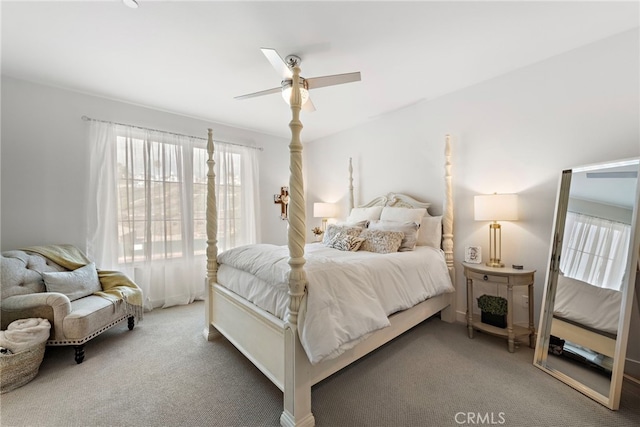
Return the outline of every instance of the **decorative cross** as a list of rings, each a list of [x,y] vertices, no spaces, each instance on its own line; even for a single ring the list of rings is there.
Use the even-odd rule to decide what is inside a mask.
[[[289,194],[288,187],[281,187],[281,194],[274,194],[274,204],[281,204],[281,220],[287,220],[288,216],[288,212]]]

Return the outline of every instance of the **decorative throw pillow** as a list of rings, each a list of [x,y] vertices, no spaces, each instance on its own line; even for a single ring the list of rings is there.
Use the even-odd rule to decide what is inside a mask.
[[[422,220],[418,234],[417,243],[418,246],[430,246],[436,248],[441,248],[442,234],[442,216],[425,216]]]
[[[360,234],[360,237],[365,239],[360,248],[360,250],[385,254],[386,253],[397,252],[400,246],[405,233],[394,231],[387,231],[367,229]]]
[[[92,294],[102,290],[94,262],[72,271],[58,272],[43,272],[42,274],[47,292],[58,292],[66,295],[72,301]]]
[[[341,226],[347,226],[356,227],[367,228],[370,222],[369,220],[361,220],[363,221],[351,222],[345,221],[336,223],[336,225]]]
[[[333,224],[327,226],[324,234],[322,243],[326,246],[330,246],[330,244],[335,237],[339,233],[343,233],[351,236],[358,237],[364,228],[354,226],[350,226],[346,225],[341,226]]]
[[[329,247],[343,251],[351,251],[356,252],[364,241],[364,238],[352,236],[344,233],[338,233],[330,243]]]
[[[380,219],[380,215],[383,209],[383,206],[375,206],[371,207],[354,208],[352,209],[349,216],[346,220],[347,223],[356,223],[360,221],[367,220],[367,221]]]
[[[400,247],[398,251],[412,251],[416,245],[418,236],[418,232],[420,227],[418,223],[414,222],[384,221],[386,220],[376,220],[370,222],[369,229],[373,230],[394,231],[402,232],[404,235]]]
[[[424,216],[428,214],[426,208],[405,208],[389,207],[385,207],[382,211],[380,216],[380,220],[394,221],[409,222],[415,222],[419,224]]]

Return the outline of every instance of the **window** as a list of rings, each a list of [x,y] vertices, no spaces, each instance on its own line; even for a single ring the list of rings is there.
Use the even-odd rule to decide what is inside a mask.
[[[104,269],[118,269],[130,277],[143,289],[146,309],[187,303],[203,296],[206,271],[206,237],[207,153],[203,139],[115,124],[92,121],[90,126],[90,169],[87,253]],[[218,204],[218,249],[223,250],[238,245],[255,243],[257,234],[257,149],[218,142],[215,149],[216,196]]]
[[[627,254],[630,236],[630,225],[576,213],[569,212],[566,219],[565,230],[560,265],[561,271],[569,277],[578,279],[599,287],[619,290],[626,270]]]
[[[180,258],[187,252],[197,255],[206,255],[206,241],[207,149],[194,147],[190,150],[180,145],[118,136],[118,231],[119,249],[118,260],[122,263],[159,259]],[[246,207],[243,201],[243,169],[242,153],[233,149],[222,154],[216,174],[219,248],[228,248],[249,242],[244,236],[242,217]],[[183,204],[191,193],[192,204]],[[189,170],[193,170],[192,174],[185,174]]]
[[[185,234],[188,227],[183,227],[183,221],[192,221],[182,205],[183,193],[187,195],[194,180],[183,180],[184,176],[178,171],[184,167],[185,154],[183,147],[173,144],[164,144],[153,141],[129,138],[119,136],[117,140],[118,182],[118,237],[119,249],[118,260],[122,263],[155,259],[165,259],[181,257],[190,246]]]
[[[255,223],[257,216],[253,214],[257,205],[254,180],[257,175],[257,171],[253,170],[256,165],[253,149],[244,147],[216,145],[216,151],[217,155],[215,160],[216,188],[216,198],[218,209],[217,226],[217,245],[219,250],[224,250],[244,244],[255,243],[256,239],[256,227]],[[195,249],[197,254],[206,254],[206,209],[207,187],[207,154],[206,149],[194,149],[194,215]]]

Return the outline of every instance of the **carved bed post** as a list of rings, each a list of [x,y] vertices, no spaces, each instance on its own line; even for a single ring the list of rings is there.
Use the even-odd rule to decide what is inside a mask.
[[[443,215],[443,236],[442,247],[445,254],[445,260],[448,268],[452,283],[455,288],[455,270],[453,252],[453,195],[451,169],[451,138],[448,133],[445,137],[445,199]],[[451,298],[451,306],[441,313],[441,317],[445,320],[451,322],[455,321],[455,298]]]
[[[355,206],[354,201],[353,174],[352,159],[350,156],[349,161],[349,169],[348,167],[349,173],[349,211],[347,212],[347,216],[350,215],[351,211]]]
[[[208,168],[207,177],[207,194],[206,217],[207,247],[206,251],[207,257],[207,271],[206,290],[205,294],[207,299],[206,304],[206,324],[205,333],[208,340],[219,334],[211,324],[210,302],[212,297],[212,285],[217,282],[217,250],[217,206],[215,194],[214,150],[213,131],[209,127],[208,132],[207,152],[208,154],[207,164]]]
[[[303,125],[299,118],[301,109],[300,82],[300,69],[297,64],[293,67],[292,88],[290,101],[292,114],[292,119],[289,125],[291,130],[292,137],[290,145],[289,218],[288,236],[289,258],[290,271],[288,279],[289,291],[289,305],[285,315],[284,348],[285,365],[284,378],[284,409],[280,418],[281,426],[312,426],[316,424],[311,411],[311,385],[310,364],[298,338],[298,314],[307,285],[307,279],[304,267],[305,262],[304,249],[306,234],[304,187],[302,169],[302,147],[300,136]]]

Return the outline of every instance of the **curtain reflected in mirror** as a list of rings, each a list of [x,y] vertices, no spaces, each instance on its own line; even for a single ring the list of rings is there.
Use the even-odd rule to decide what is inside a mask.
[[[534,364],[545,371],[613,410],[618,408],[621,390],[631,307],[638,261],[638,181],[639,159],[627,160],[563,171],[559,188],[550,260],[539,328]]]

